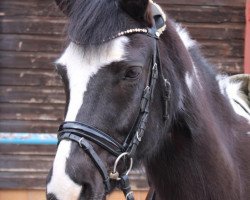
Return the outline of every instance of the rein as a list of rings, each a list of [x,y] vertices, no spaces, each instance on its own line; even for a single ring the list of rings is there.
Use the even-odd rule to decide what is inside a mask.
[[[128,176],[132,168],[135,155],[138,146],[143,138],[151,106],[150,105],[152,101],[156,83],[160,76],[162,92],[162,97],[164,101],[163,118],[165,122],[168,118],[168,108],[171,90],[169,82],[164,77],[159,56],[159,49],[157,39],[158,41],[160,35],[157,30],[161,27],[165,25],[165,23],[160,14],[154,16],[155,25],[151,28],[143,29],[131,29],[120,33],[116,36],[112,36],[111,40],[122,35],[126,35],[136,33],[144,34],[154,39],[154,50],[149,74],[146,86],[143,92],[140,104],[140,109],[139,114],[131,130],[122,145],[109,135],[89,125],[75,121],[71,122],[65,122],[60,125],[58,132],[58,144],[64,139],[73,141],[78,143],[81,148],[87,153],[99,171],[100,175],[102,176],[106,194],[111,191],[111,181],[116,181],[116,186],[122,190],[127,200],[134,200],[133,192],[131,190]],[[101,147],[117,158],[114,164],[113,170],[109,172],[104,164],[93,148],[89,141],[93,142]],[[122,158],[128,158],[130,162],[127,171],[120,173],[117,170],[117,166]]]

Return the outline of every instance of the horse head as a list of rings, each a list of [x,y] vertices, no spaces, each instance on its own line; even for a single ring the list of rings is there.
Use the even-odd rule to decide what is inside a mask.
[[[186,31],[166,17],[158,5],[148,0],[57,0],[58,7],[69,17],[68,30],[69,45],[56,63],[57,70],[63,81],[66,95],[66,109],[65,122],[60,126],[58,135],[59,143],[53,166],[47,178],[47,199],[52,200],[102,199],[116,187],[122,189],[127,199],[133,199],[128,179],[128,174],[133,166],[145,165],[148,179],[158,199],[229,199],[238,200],[241,196],[250,194],[242,192],[241,183],[241,174],[249,175],[249,169],[241,169],[238,164],[240,157],[245,166],[249,166],[245,158],[249,157],[249,149],[246,141],[250,139],[246,134],[249,130],[249,120],[240,116],[244,109],[237,113],[232,105],[235,100],[231,100],[226,85],[227,81],[217,81],[220,79],[201,55],[194,41],[190,39]]]
[[[168,101],[170,89],[169,82],[164,77],[159,56],[158,38],[164,29],[166,17],[158,5],[148,1],[125,1],[87,1],[72,1],[56,1],[60,8],[69,18],[68,34],[70,39],[69,45],[61,56],[56,62],[56,68],[64,84],[66,96],[66,110],[65,123],[60,127],[61,135],[54,163],[47,180],[47,199],[102,199],[117,186],[117,180],[107,177],[113,170],[115,161],[119,155],[125,152],[126,158],[122,158],[123,162],[118,163],[117,170],[120,174],[128,172],[128,168],[132,166],[132,158],[133,156],[136,166],[146,155],[150,156],[151,152],[158,147],[159,134],[149,134],[153,132],[159,133],[163,132],[162,127],[166,126],[167,121],[163,107],[168,107]],[[102,143],[109,143],[105,146],[114,145],[118,150],[108,150],[94,140],[101,140],[100,137],[108,137]],[[87,142],[93,149],[95,155],[88,155],[82,148],[83,142]],[[137,144],[132,156],[132,144],[136,134],[140,141],[140,145]],[[66,138],[73,128],[78,139]],[[94,135],[81,137],[89,127]],[[110,179],[109,184],[104,184],[105,178]],[[155,16],[159,21],[159,25],[155,25]],[[142,139],[143,134],[147,140]],[[97,168],[106,168],[101,170]]]

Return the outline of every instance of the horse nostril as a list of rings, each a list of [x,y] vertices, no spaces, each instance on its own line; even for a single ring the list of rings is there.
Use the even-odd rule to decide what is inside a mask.
[[[49,200],[59,200],[54,196],[56,195],[50,193],[46,195],[46,199]]]
[[[91,196],[93,196],[91,186],[88,184],[83,184],[82,187],[80,198],[79,200],[84,200],[91,199]]]
[[[84,193],[85,195],[86,191],[86,187],[87,189],[86,185],[88,184],[83,184],[82,186],[81,195],[82,197]]]
[[[85,182],[82,186],[82,194],[87,195],[85,194],[89,193],[90,189],[91,188],[89,184],[85,184]]]

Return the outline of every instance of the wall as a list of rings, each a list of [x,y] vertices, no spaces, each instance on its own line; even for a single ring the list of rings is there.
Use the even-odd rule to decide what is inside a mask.
[[[58,125],[63,120],[64,98],[64,94],[63,89],[53,67],[53,63],[63,49],[65,44],[65,39],[64,28],[66,20],[58,10],[52,0],[0,0],[0,23],[1,27],[0,32],[0,132],[56,132]],[[202,0],[167,0],[169,1],[157,0],[162,5],[169,15],[188,28],[193,38],[198,40],[205,55],[219,70],[234,74],[243,72],[244,26],[245,19],[244,14],[245,0],[212,0],[208,1]]]
[[[171,16],[179,22],[182,22],[185,27],[187,27],[191,34],[191,37],[197,40],[201,44],[201,48],[205,56],[211,63],[215,64],[216,68],[220,71],[226,72],[230,74],[241,73],[243,72],[244,42],[245,16],[245,0],[180,0],[176,1],[172,0],[159,0],[159,2]]]

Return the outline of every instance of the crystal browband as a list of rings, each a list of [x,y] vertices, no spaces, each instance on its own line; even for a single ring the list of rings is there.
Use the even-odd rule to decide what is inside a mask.
[[[118,33],[117,36],[117,37],[132,33],[136,33],[139,32],[137,33],[143,32],[141,33],[146,33],[149,31],[146,29],[134,28],[136,29],[131,29],[124,31]]]
[[[101,43],[104,43],[116,38],[120,37],[121,36],[127,35],[135,33],[142,33],[147,34],[147,35],[152,37],[159,38],[161,34],[162,34],[166,27],[165,23],[167,18],[165,14],[159,5],[155,3],[151,0],[150,1],[150,2],[152,5],[152,10],[153,16],[160,16],[163,20],[163,24],[160,25],[162,26],[157,27],[157,31],[154,31],[154,35],[151,33],[150,28],[134,28],[123,31],[120,32],[112,36],[105,39],[103,39]],[[72,38],[70,38],[75,44],[80,45],[84,45]],[[95,45],[94,43],[93,45]]]
[[[122,36],[135,33],[146,33],[144,34],[150,33],[149,29],[143,28],[135,28],[133,29],[129,29],[125,31],[120,32],[117,34],[109,38],[107,39],[109,40],[103,40],[103,42],[105,42],[116,38]],[[155,36],[158,38],[160,35],[160,34],[157,30],[155,34]]]

